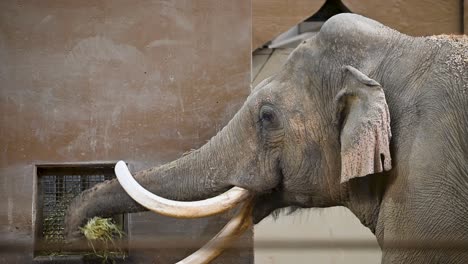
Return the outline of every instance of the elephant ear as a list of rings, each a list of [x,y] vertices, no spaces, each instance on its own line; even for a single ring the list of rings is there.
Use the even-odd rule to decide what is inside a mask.
[[[346,76],[343,89],[339,92],[335,99],[338,108],[337,115],[340,121],[341,161],[341,183],[346,182],[355,177],[362,177],[371,174],[387,171],[391,169],[391,159],[389,145],[391,137],[390,122],[390,116],[383,89],[379,83],[364,74],[352,66],[344,66]]]

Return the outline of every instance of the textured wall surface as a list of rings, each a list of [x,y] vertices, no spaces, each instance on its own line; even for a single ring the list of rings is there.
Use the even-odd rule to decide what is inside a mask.
[[[196,1],[60,1],[47,0],[43,1],[0,1],[0,238],[4,241],[32,242],[32,208],[34,168],[37,163],[49,163],[126,160],[136,171],[173,160],[192,148],[197,148],[224,126],[242,104],[250,89],[251,33],[251,1],[208,0]],[[146,213],[130,216],[130,239],[179,235],[194,239],[217,232],[226,221],[225,216],[194,220],[177,220]],[[0,263],[26,263],[32,260],[32,248],[22,252],[0,252]],[[190,252],[185,249],[167,254],[157,251],[147,253],[158,263],[172,263]],[[250,249],[225,255],[218,263],[239,262],[239,258],[248,263],[252,258]],[[250,231],[246,236],[249,243]]]
[[[255,226],[255,264],[285,264],[289,263],[300,264],[318,263],[323,264],[378,264],[381,260],[381,251],[374,236],[369,229],[363,226],[357,218],[347,209],[343,207],[335,207],[323,209],[302,209],[291,215],[281,215],[276,221],[270,216]],[[262,247],[265,241],[275,241],[284,247],[276,248]],[[292,244],[297,246],[292,249]],[[356,245],[364,245],[359,247]]]
[[[463,21],[464,27],[463,25],[464,30],[464,34],[468,34],[468,0],[464,0],[463,5]]]
[[[448,34],[452,33],[459,34],[463,32],[461,27],[462,19],[461,5],[462,1],[458,0],[446,0],[442,1],[438,0],[409,0],[405,1],[397,0],[341,0],[353,13],[361,14],[376,20],[403,33],[410,35],[419,36],[423,35]]]
[[[437,0],[408,0],[404,1],[398,0],[340,0],[351,12],[363,15],[376,20],[388,26],[398,30],[406,34],[416,36],[442,34],[458,34],[463,33],[463,23],[465,32],[467,32],[468,6],[467,0],[448,0],[441,1]],[[253,31],[252,46],[253,50],[260,47],[267,42],[316,13],[324,4],[326,0],[293,1],[271,0],[252,0],[252,13]],[[464,11],[462,5],[464,1]]]
[[[293,1],[277,0],[252,0],[252,18],[253,28],[252,49],[254,50],[269,41],[306,19],[318,11],[326,1],[324,0],[297,0]]]

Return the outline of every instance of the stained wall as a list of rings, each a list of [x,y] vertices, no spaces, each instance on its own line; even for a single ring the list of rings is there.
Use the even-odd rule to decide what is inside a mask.
[[[36,164],[52,163],[126,160],[135,171],[177,159],[185,152],[200,146],[226,124],[241,105],[250,90],[251,32],[251,1],[208,0],[196,1],[113,1],[109,0],[89,1],[13,1],[0,1],[0,240],[30,244],[33,239],[33,213],[34,169]],[[226,221],[226,216],[221,216],[191,221],[166,218],[148,213],[130,215],[129,233],[130,241],[150,237],[181,235],[192,238],[214,234]],[[0,252],[0,263],[26,263],[32,260],[32,246],[20,252]],[[190,252],[186,250],[168,253],[157,251],[147,252],[145,259],[159,263],[172,263]],[[248,246],[246,250],[226,254],[217,263],[251,262],[252,253]],[[252,233],[248,232],[245,241],[250,244]]]

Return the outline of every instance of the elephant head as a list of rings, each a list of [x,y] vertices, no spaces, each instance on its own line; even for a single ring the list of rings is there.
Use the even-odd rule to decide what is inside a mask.
[[[216,213],[232,206],[247,197],[253,197],[253,219],[256,224],[277,209],[294,206],[304,208],[346,205],[351,179],[376,174],[391,169],[390,140],[390,115],[383,88],[380,83],[385,80],[377,70],[385,64],[386,54],[400,34],[374,21],[357,15],[341,14],[328,20],[316,36],[302,43],[291,55],[281,71],[262,82],[254,88],[244,104],[229,123],[207,143],[199,149],[168,164],[135,173],[135,178],[145,189],[133,181],[124,164],[119,165],[124,187],[132,196],[147,207],[157,211],[161,204],[172,206],[165,214],[184,216],[188,210],[199,215]],[[118,213],[147,210],[129,197],[118,182],[114,180],[100,184],[82,193],[70,206],[66,220],[66,232],[68,236],[76,235],[77,229],[87,219],[96,215],[106,216]],[[181,201],[194,201],[219,195],[227,191],[223,196],[216,198],[226,202],[216,208],[207,205],[206,201],[201,204],[203,210],[162,200],[158,196]]]

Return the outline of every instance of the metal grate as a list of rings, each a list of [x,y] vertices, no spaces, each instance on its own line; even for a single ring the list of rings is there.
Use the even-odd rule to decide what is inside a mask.
[[[38,183],[37,187],[36,222],[36,239],[47,244],[54,245],[54,247],[58,247],[65,242],[64,237],[64,219],[67,208],[72,200],[83,191],[92,187],[97,184],[106,180],[114,179],[113,165],[100,165],[92,166],[88,165],[63,167],[64,166],[56,166],[38,167],[37,170]],[[59,247],[47,252],[36,252],[35,256],[47,255],[54,254],[61,251]],[[114,217],[114,221],[123,229],[124,226],[123,215]]]
[[[45,241],[58,243],[64,240],[63,232],[64,228],[64,216],[68,206],[74,197],[83,191],[103,181],[112,179],[113,177],[109,175],[76,175],[60,176],[49,175],[40,177],[40,184],[42,188],[42,197],[43,201],[42,212],[42,237]]]

